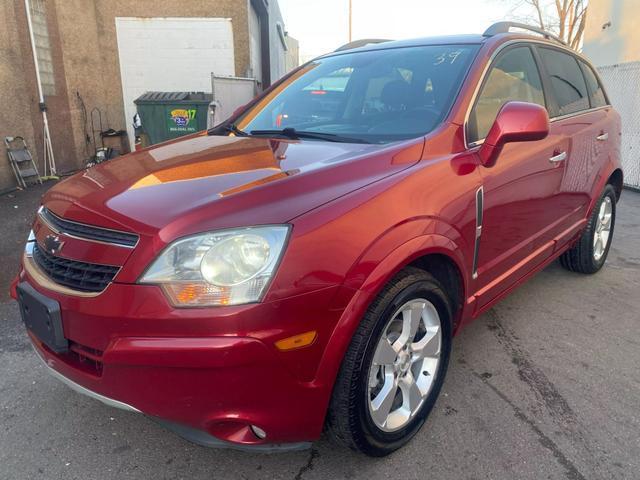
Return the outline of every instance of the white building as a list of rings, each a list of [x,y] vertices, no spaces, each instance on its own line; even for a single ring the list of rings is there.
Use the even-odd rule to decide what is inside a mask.
[[[585,30],[583,52],[596,66],[605,66],[630,62],[640,61],[640,0],[591,0],[588,5],[587,22]]]
[[[622,158],[625,185],[640,189],[640,0],[591,0],[588,5],[587,22],[585,30],[583,52],[594,64],[598,69],[602,78],[611,101],[622,117]]]

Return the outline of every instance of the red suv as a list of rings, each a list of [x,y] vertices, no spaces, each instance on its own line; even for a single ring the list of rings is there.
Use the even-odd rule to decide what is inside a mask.
[[[499,23],[483,34],[351,45],[303,65],[211,131],[168,142],[93,167],[59,183],[45,195],[24,254],[22,268],[12,287],[35,349],[53,374],[71,386],[108,404],[147,415],[196,443],[263,450],[306,447],[326,429],[337,442],[374,456],[385,455],[406,443],[422,427],[442,387],[455,333],[556,257],[569,270],[592,274],[603,266],[610,246],[623,178],[619,163],[621,125],[590,62],[552,38],[508,31],[512,24]]]

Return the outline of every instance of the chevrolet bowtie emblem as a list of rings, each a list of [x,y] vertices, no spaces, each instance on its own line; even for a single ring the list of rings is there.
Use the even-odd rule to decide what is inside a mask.
[[[65,242],[61,241],[57,235],[50,234],[45,237],[44,244],[45,250],[49,253],[53,255],[58,254],[61,250]]]

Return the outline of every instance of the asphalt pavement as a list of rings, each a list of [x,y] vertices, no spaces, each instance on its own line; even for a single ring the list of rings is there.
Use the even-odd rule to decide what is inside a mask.
[[[0,262],[0,479],[118,479],[420,479],[640,479],[640,227],[640,193],[623,191],[612,247],[605,268],[593,277],[566,272],[555,262],[469,326],[454,341],[452,360],[442,394],[424,428],[408,446],[386,458],[373,459],[335,447],[323,438],[307,451],[276,454],[261,454],[203,448],[184,441],[143,416],[116,410],[76,393],[49,375],[31,350],[15,303],[6,296],[9,279],[14,274],[31,218],[46,186],[0,198]]]

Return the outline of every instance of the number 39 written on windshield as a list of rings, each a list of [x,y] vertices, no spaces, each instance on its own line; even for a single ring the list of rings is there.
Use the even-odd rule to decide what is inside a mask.
[[[437,56],[435,62],[432,64],[436,66],[440,65],[446,62],[446,63],[453,64],[462,52],[459,50],[448,52],[444,52]]]

